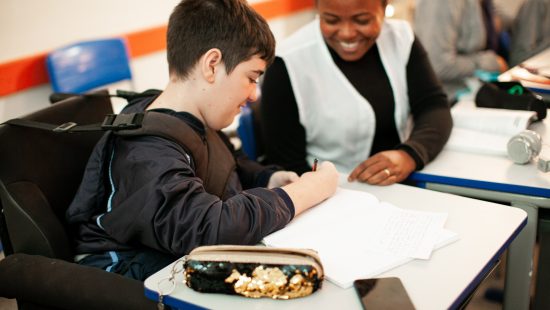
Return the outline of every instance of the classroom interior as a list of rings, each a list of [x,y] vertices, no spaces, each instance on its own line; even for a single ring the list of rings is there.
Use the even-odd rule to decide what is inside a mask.
[[[2,0],[0,4],[0,36],[3,42],[0,52],[0,123],[40,110],[50,105],[48,98],[52,92],[52,86],[49,79],[45,62],[47,55],[55,49],[80,41],[108,38],[123,38],[127,44],[130,59],[131,81],[124,81],[108,86],[112,90],[119,89],[139,91],[150,89],[163,89],[168,81],[168,70],[166,62],[166,45],[164,39],[167,18],[179,0],[154,1],[150,0],[102,0],[88,1],[52,0],[42,1],[20,0]],[[247,0],[267,20],[277,42],[283,40],[303,25],[315,18],[314,0]],[[500,263],[490,275],[482,281],[465,308],[470,310],[485,309],[503,309],[502,294],[505,284],[506,251],[500,258]],[[436,0],[390,0],[386,13],[387,18],[405,19],[412,24],[416,1],[438,1]],[[232,135],[232,142],[237,146],[242,146],[236,131],[238,124],[238,117],[231,126],[224,131]],[[0,297],[0,309],[13,310],[17,309],[16,300]],[[538,265],[546,263],[538,260],[538,245],[534,250],[532,270],[537,270]],[[530,292],[532,297],[535,293],[536,271],[532,276]],[[510,1],[508,8],[513,11],[520,5],[520,1]],[[0,251],[0,260],[5,257]],[[460,268],[460,266],[449,266],[449,268]],[[508,0],[494,0],[504,2]]]

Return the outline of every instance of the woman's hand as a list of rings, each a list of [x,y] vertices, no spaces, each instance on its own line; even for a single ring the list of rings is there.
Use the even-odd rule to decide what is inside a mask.
[[[502,73],[508,70],[509,68],[507,63],[505,59],[500,56],[497,55],[497,61],[499,65],[499,72]]]
[[[379,152],[361,163],[352,171],[348,177],[348,181],[352,182],[356,180],[370,184],[377,185],[390,185],[404,180],[415,170],[416,164],[414,160],[409,154],[402,150],[391,150]]]

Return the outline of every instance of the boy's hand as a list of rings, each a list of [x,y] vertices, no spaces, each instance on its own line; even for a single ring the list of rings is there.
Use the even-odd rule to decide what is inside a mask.
[[[306,172],[295,182],[286,185],[281,189],[285,190],[293,202],[295,209],[295,216],[306,210],[318,204],[333,195],[337,188],[339,177],[338,172],[333,164],[330,162],[325,161],[320,164],[315,172]]]
[[[323,196],[323,200],[331,196],[335,192],[338,185],[338,181],[339,177],[338,172],[335,167],[333,163],[328,161],[325,161],[320,164],[315,172],[307,172],[302,174],[301,178],[307,180],[315,185],[315,190],[319,196]]]
[[[281,187],[288,184],[292,183],[298,180],[299,176],[294,172],[288,171],[278,171],[274,173],[273,173],[270,178],[267,186],[269,189],[277,187]]]

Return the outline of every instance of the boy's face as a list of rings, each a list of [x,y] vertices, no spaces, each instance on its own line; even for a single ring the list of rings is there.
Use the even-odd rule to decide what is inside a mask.
[[[228,126],[232,123],[236,115],[240,114],[240,109],[245,106],[248,101],[257,101],[257,86],[258,80],[265,70],[267,63],[256,54],[252,58],[237,65],[233,71],[228,75],[225,70],[225,66],[222,64],[222,69],[217,71],[213,91],[211,92],[212,96],[204,108],[202,114],[207,125],[214,130],[219,130]]]

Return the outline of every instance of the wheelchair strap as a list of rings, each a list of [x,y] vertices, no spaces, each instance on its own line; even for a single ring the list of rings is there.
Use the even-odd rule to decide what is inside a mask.
[[[108,114],[102,123],[80,125],[74,122],[68,122],[58,125],[18,118],[9,120],[2,124],[45,130],[60,133],[89,132],[92,131],[103,131],[112,130],[114,131],[130,129],[136,129],[141,127],[145,113],[132,113],[130,114]]]
[[[108,114],[102,124],[79,125],[73,122],[69,122],[58,125],[23,119],[12,119],[2,124],[45,130],[56,133],[68,133],[102,131],[112,131],[114,135],[124,137],[145,136],[149,135],[156,136],[171,140],[179,145],[192,156],[197,176],[203,180],[206,191],[225,200],[226,188],[230,181],[230,176],[236,168],[236,162],[233,155],[221,138],[218,133],[208,128],[204,137],[195,132],[189,125],[175,117],[157,112],[139,113],[126,114]]]
[[[57,92],[53,93],[49,96],[49,100],[51,104],[73,97],[77,96],[82,97],[107,97],[111,98],[113,97],[117,97],[125,99],[129,102],[135,99],[151,96],[158,95],[161,91],[157,89],[149,89],[140,93],[132,91],[120,90],[116,90],[115,94],[111,94],[102,92],[89,93],[81,94],[77,93]]]

